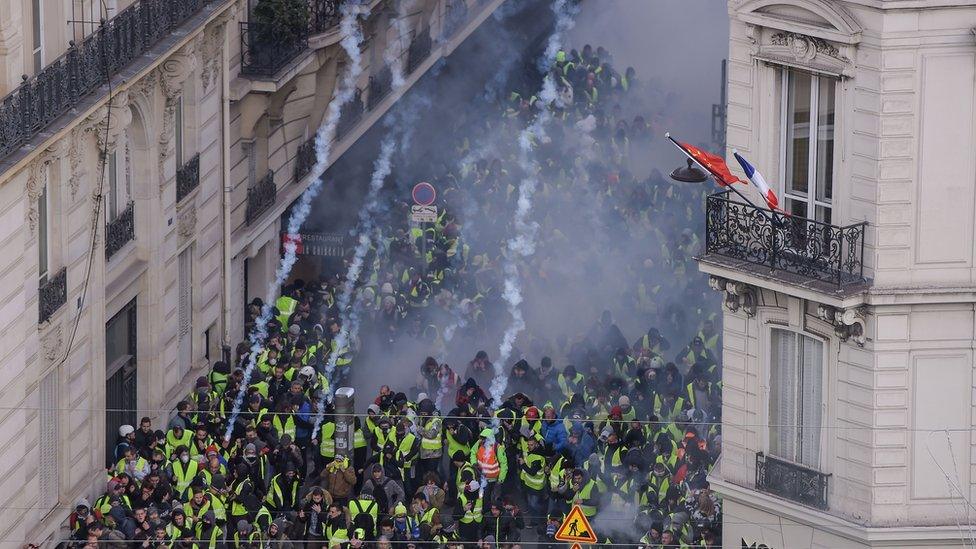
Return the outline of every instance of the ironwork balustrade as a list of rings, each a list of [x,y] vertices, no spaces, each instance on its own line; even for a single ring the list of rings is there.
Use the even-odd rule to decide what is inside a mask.
[[[412,73],[429,57],[432,49],[432,39],[429,27],[418,33],[411,42],[408,48],[408,55],[407,72]]]
[[[316,135],[313,136],[300,145],[295,157],[294,178],[296,182],[301,180],[310,173],[315,164],[317,157],[315,146]]]
[[[199,186],[200,173],[199,158],[199,154],[197,154],[181,167],[178,170],[176,174],[176,200],[178,204],[195,189]]]
[[[807,506],[823,510],[828,510],[828,482],[829,476],[818,471],[773,457],[760,452],[756,456],[756,477],[755,484],[757,489]]]
[[[0,100],[0,160],[20,148],[55,120],[77,106],[85,98],[175,30],[207,5],[218,0],[138,0],[107,21],[79,44],[71,40],[68,50],[31,78],[24,77],[22,84]]]
[[[307,5],[308,16],[302,24],[293,28],[284,28],[278,23],[255,20],[240,23],[241,50],[242,54],[241,73],[245,75],[271,77],[308,49],[309,36],[327,31],[339,23],[341,0],[314,0]]]
[[[359,122],[365,110],[362,99],[362,90],[356,90],[354,98],[343,106],[340,112],[340,117],[336,129],[336,139],[340,139]]]
[[[771,269],[831,283],[838,286],[863,282],[864,237],[867,223],[863,222],[842,227],[800,217],[782,214],[731,199],[729,190],[708,196],[706,206],[706,233],[705,252],[767,267]]]
[[[468,17],[468,8],[465,0],[450,0],[448,4],[444,20],[443,38],[449,39],[462,28]]]
[[[369,77],[369,86],[368,109],[373,110],[392,90],[392,69],[388,66],[384,66],[377,75]]]
[[[39,314],[39,323],[45,323],[60,307],[66,303],[67,293],[66,268],[63,268],[55,274],[49,277],[39,288],[38,298]]]
[[[125,210],[119,214],[116,218],[108,222],[106,226],[106,233],[105,246],[106,260],[108,260],[126,245],[129,241],[133,240],[135,235],[134,214],[134,203],[130,201]]]
[[[246,210],[245,214],[246,218],[246,223],[249,225],[256,220],[274,204],[276,200],[277,190],[274,178],[274,172],[269,170],[268,174],[255,184],[252,188],[248,189]]]

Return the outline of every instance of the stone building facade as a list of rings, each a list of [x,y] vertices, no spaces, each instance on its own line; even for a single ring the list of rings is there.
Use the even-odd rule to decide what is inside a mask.
[[[723,454],[710,482],[724,496],[724,547],[960,547],[970,544],[976,459],[972,430],[974,414],[973,348],[976,343],[976,247],[976,159],[976,118],[976,4],[958,1],[854,0],[730,0],[727,157],[734,147],[768,178],[789,216],[755,209],[719,194],[707,200],[706,247],[698,263],[724,297]]]
[[[102,489],[118,426],[147,416],[162,429],[174,408],[227,345],[243,340],[243,302],[264,293],[278,259],[282,214],[309,184],[310,145],[346,60],[339,43],[338,0],[310,0],[315,16],[294,42],[274,50],[253,41],[252,0],[110,0],[106,2],[15,0],[0,2],[0,266],[0,491],[5,495],[0,520],[0,540],[57,541],[77,498],[96,496]],[[364,31],[361,109],[346,114],[331,160],[338,158],[440,58],[449,54],[501,4],[501,0],[372,0]],[[402,58],[407,83],[391,91],[384,66],[391,56]]]

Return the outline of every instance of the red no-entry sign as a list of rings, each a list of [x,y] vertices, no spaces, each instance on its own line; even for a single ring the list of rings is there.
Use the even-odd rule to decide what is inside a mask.
[[[425,206],[432,205],[436,199],[436,190],[429,182],[420,182],[413,187],[412,192],[412,197],[416,205]]]

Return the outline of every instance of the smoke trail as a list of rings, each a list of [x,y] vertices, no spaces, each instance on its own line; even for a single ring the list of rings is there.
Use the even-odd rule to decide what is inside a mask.
[[[401,151],[409,149],[420,109],[430,107],[431,100],[424,96],[415,96],[402,105],[402,113],[389,113],[383,124],[389,131],[382,141],[380,154],[375,162],[366,201],[359,211],[358,229],[360,234],[337,301],[340,318],[340,331],[334,342],[334,349],[330,353],[324,371],[329,387],[320,398],[312,432],[316,434],[324,417],[325,404],[332,401],[336,388],[335,372],[340,354],[357,335],[361,322],[362,304],[361,300],[352,301],[363,267],[365,258],[373,242],[381,240],[375,223],[382,209],[380,193],[384,182],[392,171],[392,158],[397,146],[397,135],[399,134]],[[399,90],[398,86],[394,85],[394,91]],[[401,78],[400,86],[405,82]]]
[[[403,54],[407,51],[402,46],[404,38],[409,32],[406,26],[406,15],[403,10],[405,2],[398,2],[397,9],[397,13],[393,23],[393,27],[396,35],[395,39],[388,43],[383,55],[384,62],[390,67],[392,78],[392,87],[394,90],[403,87],[405,83],[405,73],[403,61]]]
[[[539,96],[543,104],[540,112],[531,125],[521,132],[519,138],[519,163],[525,175],[521,181],[514,220],[515,235],[507,243],[504,270],[503,296],[512,320],[503,334],[499,349],[499,355],[493,365],[495,373],[489,388],[494,407],[499,406],[503,400],[508,381],[506,367],[518,335],[526,328],[521,306],[523,299],[518,264],[519,259],[531,256],[535,250],[535,239],[539,226],[528,219],[532,208],[532,201],[538,182],[538,165],[531,159],[534,141],[541,143],[549,140],[545,129],[551,119],[550,104],[560,104],[560,98],[554,81],[548,74],[557,53],[562,49],[562,43],[565,33],[573,27],[578,7],[569,0],[553,0],[552,9],[556,16],[555,29],[549,39],[543,58],[539,60],[538,67],[544,78],[542,89]]]
[[[345,2],[342,7],[342,18],[340,24],[341,45],[351,61],[333,99],[329,104],[325,119],[317,131],[315,141],[316,161],[310,173],[312,183],[302,194],[296,207],[292,210],[287,226],[288,234],[297,234],[311,210],[311,203],[322,188],[322,176],[330,163],[331,150],[342,107],[354,98],[358,79],[362,72],[361,45],[363,38],[358,21],[359,17],[368,14],[368,6],[355,2]],[[251,345],[242,383],[234,402],[224,438],[229,441],[255,367],[258,355],[263,351],[264,340],[268,337],[267,328],[278,291],[289,275],[297,259],[297,244],[290,240],[285,243],[285,252],[276,271],[274,279],[268,286],[266,301],[248,338]]]

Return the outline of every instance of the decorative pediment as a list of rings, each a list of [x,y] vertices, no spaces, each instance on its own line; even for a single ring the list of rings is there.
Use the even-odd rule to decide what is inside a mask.
[[[837,3],[823,0],[747,0],[735,8],[736,17],[747,23],[761,27],[798,34],[847,45],[855,45],[861,41],[862,29],[853,16]]]

